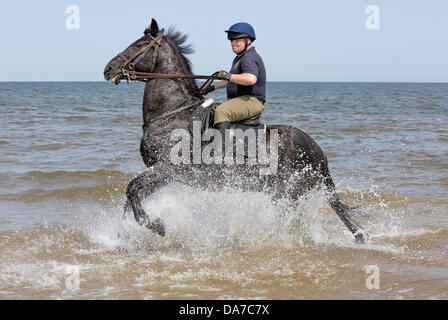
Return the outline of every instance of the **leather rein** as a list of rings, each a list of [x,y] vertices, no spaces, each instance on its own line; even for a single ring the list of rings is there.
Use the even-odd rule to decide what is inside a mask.
[[[200,90],[213,83],[213,81],[218,79],[216,76],[217,72],[210,76],[202,75],[171,74],[148,72],[141,72],[135,71],[135,67],[138,63],[153,46],[154,50],[152,56],[153,64],[152,71],[154,71],[158,55],[158,51],[161,45],[160,41],[164,36],[164,30],[163,28],[155,38],[151,36],[151,42],[144,46],[131,57],[127,58],[121,53],[117,56],[123,60],[121,67],[122,78],[124,78],[129,82],[130,80],[137,81],[147,81],[150,79],[204,79],[208,80],[198,89]]]

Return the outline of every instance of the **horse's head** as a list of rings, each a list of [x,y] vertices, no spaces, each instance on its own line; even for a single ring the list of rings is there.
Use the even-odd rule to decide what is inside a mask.
[[[160,46],[160,41],[163,35],[163,29],[160,31],[156,21],[153,18],[150,27],[144,30],[144,36],[143,36],[134,42],[109,62],[105,68],[104,73],[104,77],[106,81],[110,81],[116,84],[119,84],[121,79],[123,79],[127,77],[129,71],[133,70],[137,72],[153,72],[155,67],[158,47]]]

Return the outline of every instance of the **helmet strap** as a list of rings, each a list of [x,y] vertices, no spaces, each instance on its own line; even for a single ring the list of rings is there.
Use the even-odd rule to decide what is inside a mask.
[[[247,50],[249,45],[248,40],[248,38],[244,38],[245,44],[245,46],[243,50],[242,51],[242,52],[236,54],[239,55],[243,55]]]

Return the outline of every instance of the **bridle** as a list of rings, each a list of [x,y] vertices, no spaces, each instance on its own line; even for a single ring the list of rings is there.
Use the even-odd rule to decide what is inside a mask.
[[[121,77],[126,79],[129,83],[130,80],[135,81],[147,81],[150,79],[204,79],[208,80],[198,89],[200,90],[213,83],[213,81],[218,79],[216,76],[217,72],[210,76],[200,75],[170,74],[158,73],[153,72],[155,68],[158,55],[158,51],[161,46],[161,40],[164,36],[164,29],[162,29],[155,38],[150,36],[152,40],[148,44],[144,46],[129,58],[125,57],[121,52],[118,56],[123,62],[121,65]],[[138,63],[153,46],[154,48],[152,59],[153,64],[151,72],[141,72],[135,71],[135,67]]]
[[[135,67],[138,63],[152,47],[155,47],[153,53],[153,65],[151,73],[154,70],[158,54],[158,50],[161,45],[160,40],[162,39],[164,32],[163,28],[155,38],[150,36],[152,40],[146,45],[139,50],[132,56],[130,58],[126,58],[122,53],[118,54],[118,57],[124,61],[121,65],[122,77],[124,77],[128,80],[137,80],[135,73]]]

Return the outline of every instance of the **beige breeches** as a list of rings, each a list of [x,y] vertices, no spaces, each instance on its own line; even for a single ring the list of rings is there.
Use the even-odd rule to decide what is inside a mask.
[[[244,95],[236,98],[230,99],[220,105],[215,109],[214,116],[214,124],[226,121],[233,122],[241,121],[255,116],[262,113],[264,110],[264,106],[257,98],[248,95]]]

